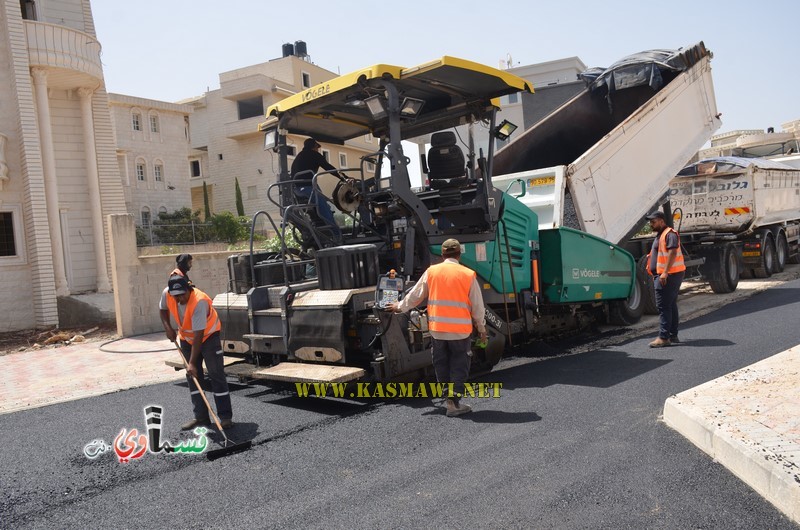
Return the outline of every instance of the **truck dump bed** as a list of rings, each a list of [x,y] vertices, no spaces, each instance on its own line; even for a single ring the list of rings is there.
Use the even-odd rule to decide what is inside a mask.
[[[721,157],[702,161],[684,168],[670,183],[670,204],[675,217],[675,224],[681,233],[706,232],[729,233],[735,234],[763,226],[800,219],[800,170],[771,160],[730,157]]]
[[[525,183],[527,194],[519,199],[536,212],[540,220],[540,230],[565,226],[576,228],[614,243],[622,242],[638,229],[643,217],[666,196],[671,179],[721,124],[717,112],[710,67],[710,54],[701,43],[677,55],[687,65],[683,71],[658,71],[658,81],[664,84],[654,91],[652,77],[648,84],[627,87],[613,74],[604,82],[615,89],[598,90],[594,83],[496,153],[493,164],[493,185],[505,191],[512,182],[519,179]]]

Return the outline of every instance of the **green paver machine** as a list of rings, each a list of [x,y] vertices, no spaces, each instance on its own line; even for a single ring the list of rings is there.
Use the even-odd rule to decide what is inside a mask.
[[[462,263],[477,273],[486,307],[488,345],[473,352],[473,370],[488,370],[499,361],[506,346],[577,330],[601,319],[629,325],[641,317],[640,282],[635,281],[634,259],[625,250],[597,237],[567,227],[540,231],[536,214],[516,198],[513,182],[506,191],[493,187],[491,178],[495,139],[506,135],[506,122],[498,124],[499,97],[521,91],[532,92],[526,81],[509,73],[450,56],[411,68],[377,65],[327,81],[269,107],[260,129],[265,135],[265,149],[274,150],[280,167],[278,181],[270,186],[268,195],[275,208],[255,214],[266,215],[276,233],[293,235],[299,249],[284,245],[278,256],[253,253],[230,257],[231,285],[245,281],[247,288],[217,296],[214,301],[224,323],[226,354],[239,352],[259,368],[253,377],[286,381],[398,380],[419,377],[431,368],[430,341],[424,305],[407,315],[382,312],[381,301],[401,297],[439,256],[441,242],[455,236],[463,245]],[[308,175],[313,191],[336,206],[339,227],[331,227],[320,213],[318,201],[294,193],[302,181],[290,173],[291,144],[300,144],[309,136],[328,146],[350,145],[367,137],[377,139],[354,167]],[[421,158],[422,182],[413,187],[409,171],[408,140],[431,147]]]

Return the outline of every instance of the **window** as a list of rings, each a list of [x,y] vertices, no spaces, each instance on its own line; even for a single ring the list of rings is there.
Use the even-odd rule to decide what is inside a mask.
[[[163,182],[163,166],[159,164],[154,165],[154,180],[157,182]]]
[[[150,129],[151,133],[159,133],[159,117],[156,115],[151,115],[150,118]]]
[[[371,162],[367,162],[366,164],[366,168],[368,172],[373,173],[375,172],[375,164],[374,164]]]
[[[23,20],[37,20],[36,14],[35,1],[33,0],[20,0],[21,12]]]
[[[237,101],[238,115],[238,119],[241,120],[258,116],[263,117],[264,113],[263,100],[261,96],[257,96],[257,97],[245,99]]]
[[[136,170],[137,180],[143,182],[147,179],[146,178],[145,165],[141,163],[137,163],[136,166]]]
[[[347,157],[346,153],[339,153],[339,160],[340,168],[346,168],[348,167],[347,162]]]
[[[296,154],[296,150],[295,146],[287,146],[287,155],[290,156],[295,156]]]
[[[324,149],[321,151],[323,156],[326,161],[330,162],[330,151]]]
[[[198,160],[193,160],[191,161],[190,162],[190,173],[191,177],[200,177],[201,175],[201,168],[200,161]]]
[[[257,195],[257,186],[253,185],[255,186],[248,186],[247,191],[247,199],[249,200],[253,200],[258,198]]]
[[[141,223],[143,228],[149,228],[151,223],[151,216],[150,209],[146,206],[142,207],[141,214]]]
[[[302,72],[301,76],[302,78],[302,86],[305,88],[310,88],[311,86],[310,74],[306,72]]]
[[[141,115],[138,113],[133,113],[132,116],[132,127],[134,131],[141,131]]]
[[[519,97],[518,93],[513,93],[508,95],[508,100],[509,104],[514,104],[518,103],[519,99]]]
[[[25,248],[23,241],[23,235],[22,210],[20,205],[12,204],[4,201],[0,203],[0,265],[20,265],[26,263]]]
[[[159,209],[159,216],[160,218],[162,214],[167,214],[167,209],[165,206],[161,206]]]
[[[12,212],[8,211],[0,212],[0,257],[17,256],[16,245],[14,234],[14,221]]]

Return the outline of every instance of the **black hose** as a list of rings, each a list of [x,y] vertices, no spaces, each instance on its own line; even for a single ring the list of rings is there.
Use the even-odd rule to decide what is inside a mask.
[[[151,333],[144,333],[126,337],[122,337],[108,341],[100,345],[99,350],[103,352],[110,353],[155,353],[160,352],[171,351],[175,348],[169,347],[171,348],[153,350],[135,351],[116,351],[104,349],[104,347],[115,342],[125,339],[133,338],[147,335],[151,335],[158,332]]]

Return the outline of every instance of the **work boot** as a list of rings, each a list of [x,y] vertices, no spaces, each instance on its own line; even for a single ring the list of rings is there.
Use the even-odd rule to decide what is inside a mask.
[[[200,426],[207,426],[211,423],[208,418],[202,419],[195,418],[181,426],[181,431],[188,431]]]
[[[454,417],[462,415],[471,412],[471,407],[465,404],[461,403],[456,404],[452,399],[448,399],[446,403],[447,408],[446,415],[448,417]]]
[[[221,419],[220,421],[220,425],[223,430],[226,429],[233,427],[233,423],[232,419]]]
[[[664,339],[660,337],[648,344],[652,348],[656,348],[670,346],[671,342],[669,339]]]

